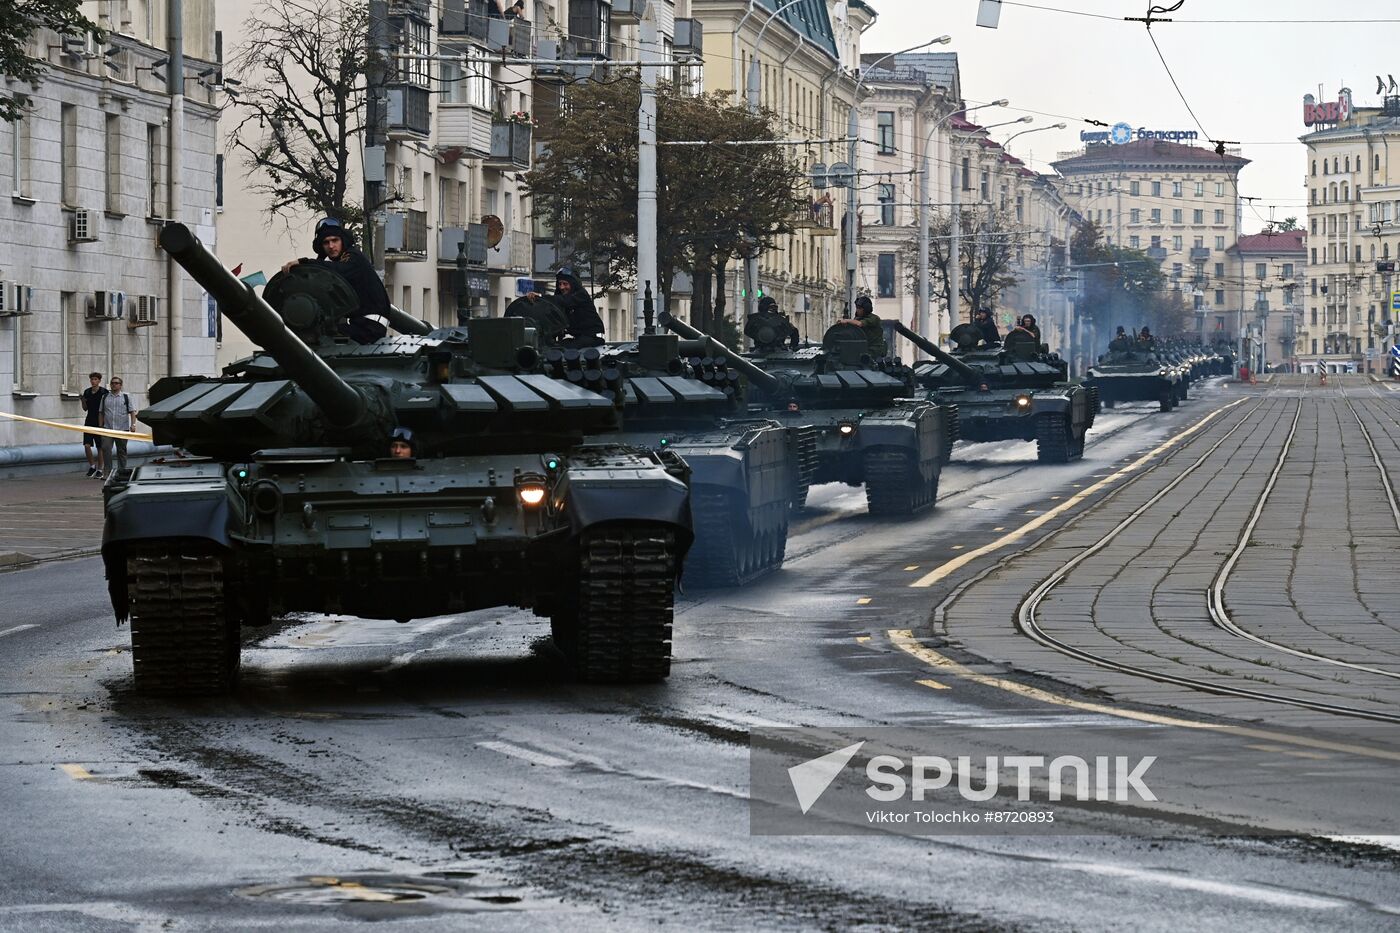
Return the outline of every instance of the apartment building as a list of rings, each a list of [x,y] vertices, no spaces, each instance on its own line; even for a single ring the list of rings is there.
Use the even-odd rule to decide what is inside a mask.
[[[1228,339],[1233,333],[1243,336],[1244,359],[1256,371],[1300,371],[1298,352],[1301,346],[1305,299],[1304,286],[1308,264],[1307,232],[1303,230],[1269,231],[1240,237],[1235,245],[1227,251],[1231,281],[1221,286],[1227,289],[1226,307],[1218,307],[1205,319],[1206,339]]]
[[[1236,309],[1231,299],[1228,251],[1239,238],[1242,222],[1238,183],[1239,173],[1250,161],[1233,152],[1223,153],[1158,137],[1178,132],[1127,131],[1127,124],[1119,124],[1107,138],[1126,142],[1091,142],[1083,151],[1063,155],[1052,165],[1061,177],[1061,192],[1086,220],[1099,225],[1109,245],[1142,250],[1160,263],[1172,289],[1183,291],[1187,306],[1196,310],[1198,330],[1204,332],[1216,312]]]
[[[104,41],[40,30],[29,38],[27,53],[46,62],[47,70],[35,86],[0,76],[0,92],[24,100],[26,115],[14,124],[0,123],[0,170],[11,196],[0,202],[0,383],[11,387],[9,411],[28,417],[82,424],[78,397],[91,371],[120,375],[138,407],[151,383],[172,372],[210,372],[214,364],[213,320],[210,300],[157,247],[159,225],[172,218],[191,226],[207,244],[215,241],[217,79],[213,0],[187,0],[183,9],[184,97],[178,116],[184,132],[171,133],[172,97],[167,93],[166,4],[161,0],[84,3],[86,15],[108,32]],[[79,438],[50,428],[0,420],[0,448],[29,448],[19,458],[40,459],[78,450]],[[173,186],[174,166],[183,166]]]

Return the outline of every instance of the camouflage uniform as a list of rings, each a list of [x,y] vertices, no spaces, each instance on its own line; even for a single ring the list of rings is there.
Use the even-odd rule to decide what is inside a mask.
[[[868,351],[872,357],[879,358],[887,355],[887,345],[881,319],[872,312],[857,320],[867,341]]]

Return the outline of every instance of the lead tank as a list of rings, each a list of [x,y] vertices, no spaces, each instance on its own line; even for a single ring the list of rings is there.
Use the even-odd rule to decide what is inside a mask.
[[[960,438],[968,441],[982,442],[1018,439],[1037,442],[1037,459],[1043,463],[1062,463],[1082,458],[1086,435],[1098,411],[1097,393],[1092,389],[1069,381],[1067,364],[1026,330],[1013,330],[1000,346],[977,348],[982,333],[972,324],[960,324],[952,330],[953,351],[948,353],[896,321],[892,328],[935,359],[915,364],[915,374],[930,398],[957,405]]]
[[[263,350],[226,368],[221,377],[171,377],[157,382],[139,419],[151,427],[155,442],[184,448],[199,459],[143,466],[108,489],[103,557],[115,612],[131,623],[135,684],[142,693],[212,694],[230,690],[238,674],[240,626],[263,624],[288,611],[330,612],[401,621],[506,605],[523,607],[550,618],[554,638],[584,681],[655,681],[669,672],[673,589],[691,537],[686,467],[680,458],[607,440],[622,412],[615,399],[543,373],[536,330],[524,319],[476,320],[467,327],[391,337],[363,346],[336,335],[356,298],[333,271],[318,264],[301,265],[267,283],[274,309],[224,268],[184,226],[170,223],[160,233],[160,243],[219,303],[222,312]],[[399,426],[412,430],[416,457],[387,458],[390,436]]]
[[[661,314],[660,323],[680,336],[699,342],[747,378],[749,411],[782,423],[792,435],[799,463],[793,503],[801,507],[811,485],[836,482],[865,487],[868,510],[873,515],[907,517],[935,506],[941,468],[949,457],[956,430],[953,407],[916,399],[912,371],[895,360],[871,358],[862,329],[848,323],[830,327],[821,346],[781,347],[790,335],[775,327],[773,344],[759,343],[751,357],[741,355],[668,314]]]
[[[1105,407],[1111,408],[1120,402],[1147,401],[1158,402],[1160,411],[1169,412],[1185,398],[1187,381],[1183,365],[1166,357],[1166,351],[1151,343],[1143,343],[1127,336],[1114,338],[1107,351],[1087,372],[1085,383],[1096,388]]]

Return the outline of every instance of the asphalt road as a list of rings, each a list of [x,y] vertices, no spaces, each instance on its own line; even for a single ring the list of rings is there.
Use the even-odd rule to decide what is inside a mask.
[[[1282,812],[1348,828],[1374,799],[1377,833],[1397,810],[1375,785],[1395,768],[1387,738],[1350,723],[1330,731],[1182,707],[1162,712],[1155,688],[1114,696],[1033,665],[1006,665],[942,638],[929,614],[960,586],[1051,533],[1078,534],[1166,473],[1131,464],[1233,400],[1240,390],[1213,387],[1172,415],[1130,406],[1102,414],[1083,463],[1039,468],[1031,444],[963,446],[944,475],[938,509],[911,523],[867,519],[861,491],[822,487],[794,531],[783,572],[742,590],[686,594],[678,601],[674,671],[667,684],[636,689],[570,684],[543,622],[521,612],[482,612],[404,624],[332,618],[305,618],[248,641],[241,689],[229,700],[167,704],[131,694],[126,631],[113,625],[97,559],[67,561],[0,576],[0,802],[5,815],[0,930],[331,929],[377,919],[415,928],[527,929],[549,922],[586,929],[737,928],[1282,930],[1400,928],[1394,857],[1371,841],[1260,836]],[[1152,809],[1063,811],[1072,835],[754,835],[749,828],[749,729],[806,725],[853,736],[869,726],[901,727],[915,741],[957,730],[1006,744],[1010,729],[1079,730],[1100,726],[1148,730],[1161,758],[1188,773],[1195,795]],[[1182,452],[1243,408],[1292,414],[1279,390],[1260,392],[1168,449]],[[1348,781],[1346,794],[1320,792],[1315,773]],[[984,612],[989,628],[1011,622]]]

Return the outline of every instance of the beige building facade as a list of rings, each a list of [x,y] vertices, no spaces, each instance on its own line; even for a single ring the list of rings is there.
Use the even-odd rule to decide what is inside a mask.
[[[1400,259],[1400,161],[1394,178],[1389,167],[1389,145],[1400,145],[1400,95],[1386,96],[1380,106],[1353,106],[1351,92],[1344,87],[1336,100],[1319,105],[1310,94],[1304,97],[1304,120],[1311,130],[1300,138],[1306,149],[1305,178],[1308,191],[1306,316],[1299,326],[1298,363],[1303,372],[1384,372],[1390,343],[1385,322],[1399,317],[1392,294],[1398,283],[1391,264]]]
[[[1138,137],[1122,143],[1094,142],[1078,153],[1064,153],[1054,164],[1065,199],[1088,221],[1097,224],[1109,246],[1141,250],[1159,262],[1171,288],[1182,292],[1187,306],[1195,310],[1197,330],[1204,333],[1218,312],[1238,310],[1231,296],[1232,278],[1228,253],[1240,236],[1242,222],[1238,178],[1249,161],[1233,152],[1220,153],[1200,147],[1144,135],[1150,131],[1138,130]],[[1231,341],[1240,338],[1232,329]]]

